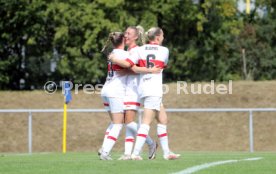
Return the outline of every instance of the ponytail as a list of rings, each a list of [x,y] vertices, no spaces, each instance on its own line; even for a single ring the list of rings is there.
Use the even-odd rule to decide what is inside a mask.
[[[140,44],[144,45],[146,43],[145,40],[144,28],[142,26],[138,25],[137,27],[136,25],[136,29],[138,34],[138,42],[140,42]]]
[[[113,50],[113,46],[111,45],[111,41],[109,36],[105,43],[104,47],[102,48],[101,53],[102,53],[106,56],[108,56],[111,52]]]
[[[122,32],[114,32],[110,33],[106,42],[105,45],[101,51],[103,54],[108,55],[112,52],[113,48],[115,48],[122,44],[124,40],[123,37],[124,39],[124,33]]]

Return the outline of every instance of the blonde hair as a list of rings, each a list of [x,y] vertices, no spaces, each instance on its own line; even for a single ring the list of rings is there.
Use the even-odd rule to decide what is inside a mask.
[[[146,33],[147,39],[150,41],[154,40],[156,36],[158,36],[162,34],[163,32],[161,28],[157,27],[151,27]]]
[[[138,43],[136,44],[140,45],[144,45],[146,42],[146,40],[144,32],[144,28],[140,25],[136,26],[131,26],[127,27],[130,28],[134,30],[135,30],[136,37],[137,35],[138,37]]]
[[[146,40],[145,36],[144,29],[142,26],[138,25],[137,27],[136,25],[136,28],[138,32],[138,39],[141,43],[143,46],[146,42],[144,41]]]

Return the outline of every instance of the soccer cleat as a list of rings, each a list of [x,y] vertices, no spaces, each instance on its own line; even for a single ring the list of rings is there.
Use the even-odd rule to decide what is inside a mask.
[[[158,145],[156,141],[153,141],[153,144],[149,146],[149,154],[148,155],[149,159],[155,159],[156,155],[156,150],[157,152]]]
[[[131,158],[132,160],[131,155],[127,155],[126,154],[122,155],[119,159],[118,157],[118,160],[131,160]]]
[[[113,160],[110,155],[104,155],[103,152],[100,156],[100,160]]]
[[[164,159],[167,160],[173,160],[178,159],[181,155],[180,154],[176,154],[172,152],[169,152],[169,154],[163,156]]]
[[[143,160],[143,158],[141,156],[132,154],[131,157],[132,160]]]

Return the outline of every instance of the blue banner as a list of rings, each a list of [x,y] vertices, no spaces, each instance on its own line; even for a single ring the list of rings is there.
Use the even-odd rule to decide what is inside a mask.
[[[72,82],[66,81],[64,83],[64,89],[65,103],[68,104],[72,99],[71,93],[70,88],[71,90],[71,84],[70,83]]]

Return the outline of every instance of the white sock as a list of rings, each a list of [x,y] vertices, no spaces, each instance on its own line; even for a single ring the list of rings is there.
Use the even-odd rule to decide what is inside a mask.
[[[137,133],[135,146],[133,152],[134,155],[139,155],[145,142],[145,141],[150,129],[150,126],[145,124],[142,124],[139,129]]]
[[[168,141],[167,130],[167,126],[162,124],[158,124],[157,127],[157,132],[160,142],[164,155],[165,155],[169,154],[170,150],[169,149]]]
[[[107,137],[108,137],[109,133],[113,126],[113,122],[111,122],[107,128],[105,132],[105,134],[103,142],[106,141]],[[102,146],[103,148],[103,145]]]
[[[146,138],[146,144],[148,144],[148,146],[151,146],[154,142],[152,138],[148,135]]]
[[[102,150],[105,154],[109,154],[115,143],[119,135],[122,128],[122,124],[113,124],[113,126],[109,133],[109,134],[106,140],[104,141],[102,149],[104,150]]]
[[[135,137],[137,133],[137,123],[133,122],[126,124],[126,131],[125,146],[125,150],[124,154],[127,155],[131,155],[132,149],[133,149],[133,145],[135,140]]]

